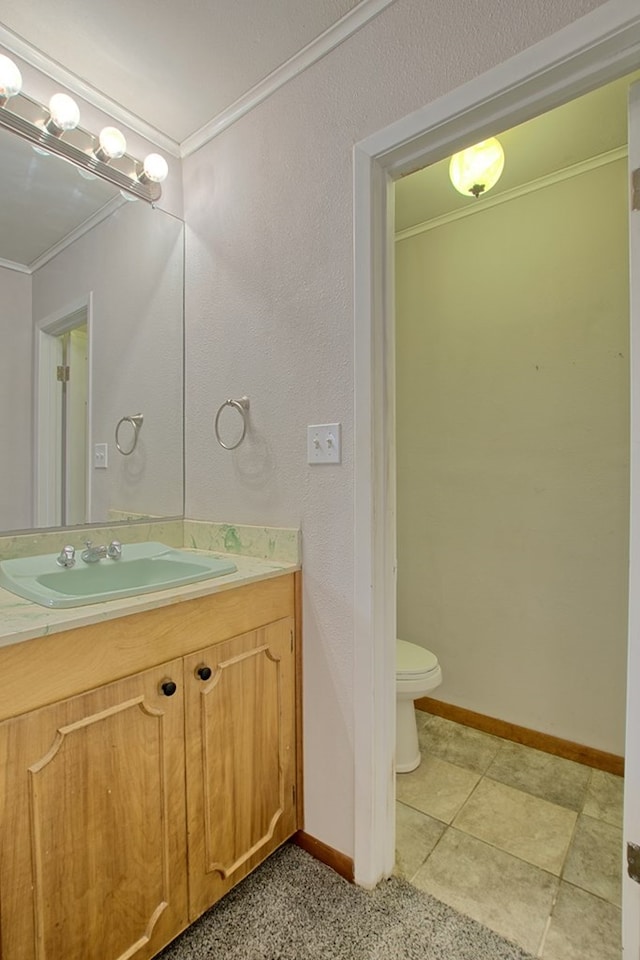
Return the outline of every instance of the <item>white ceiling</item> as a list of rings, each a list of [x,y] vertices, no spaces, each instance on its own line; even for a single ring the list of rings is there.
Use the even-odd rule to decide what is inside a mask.
[[[0,16],[4,27],[127,110],[180,144],[358,5],[360,0],[184,0],[105,0],[4,0]]]

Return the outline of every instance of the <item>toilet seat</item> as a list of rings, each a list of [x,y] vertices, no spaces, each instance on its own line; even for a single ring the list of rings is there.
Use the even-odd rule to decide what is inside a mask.
[[[439,671],[439,665],[437,657],[430,651],[420,646],[397,638],[396,663],[396,679],[401,680],[414,680]]]

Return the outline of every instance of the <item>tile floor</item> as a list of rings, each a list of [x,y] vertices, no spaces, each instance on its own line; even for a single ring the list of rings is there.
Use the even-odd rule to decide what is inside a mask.
[[[417,771],[397,776],[397,872],[418,887],[484,924],[543,960],[621,960],[620,911],[622,864],[622,779],[419,711],[416,712],[423,759]]]

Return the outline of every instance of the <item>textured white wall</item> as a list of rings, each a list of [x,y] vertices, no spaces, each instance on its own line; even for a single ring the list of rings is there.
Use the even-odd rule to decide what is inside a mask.
[[[305,759],[306,830],[349,855],[353,850],[354,765],[353,760],[353,457],[352,148],[355,142],[497,64],[599,5],[595,0],[556,0],[543,4],[514,4],[506,0],[487,0],[481,5],[462,0],[399,0],[372,23],[185,161],[187,372],[187,516],[233,520],[240,523],[302,524],[304,557]],[[213,439],[212,418],[224,397],[250,394],[252,430],[244,445],[233,454],[222,450]],[[343,465],[336,467],[310,467],[306,465],[305,425],[328,421],[343,422]]]
[[[0,383],[1,387],[0,436],[0,530],[28,529],[32,524],[32,418],[33,402],[31,300],[31,276],[0,267]]]
[[[444,683],[434,694],[440,700],[619,755],[624,754],[628,585],[629,494],[629,317],[627,163],[623,159],[396,244],[397,470],[398,478],[398,635],[435,651],[443,667]]]
[[[91,469],[92,506],[91,519],[96,522],[109,520],[109,508],[158,516],[181,515],[183,502],[182,455],[182,412],[183,368],[182,364],[183,222],[140,202],[125,204],[34,274],[33,291],[34,324],[93,292],[93,327],[89,338],[92,361],[92,443],[108,443],[108,469]],[[145,417],[135,452],[126,458],[116,450],[113,433],[120,417],[142,412]],[[125,425],[121,440],[123,447],[132,437]]]

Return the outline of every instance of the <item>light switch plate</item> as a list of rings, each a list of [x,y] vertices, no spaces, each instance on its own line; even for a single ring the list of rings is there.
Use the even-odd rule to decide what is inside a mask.
[[[337,464],[341,462],[341,423],[310,425],[307,429],[307,455],[309,464]]]
[[[107,468],[108,464],[108,445],[105,443],[96,443],[94,446],[94,468]]]

